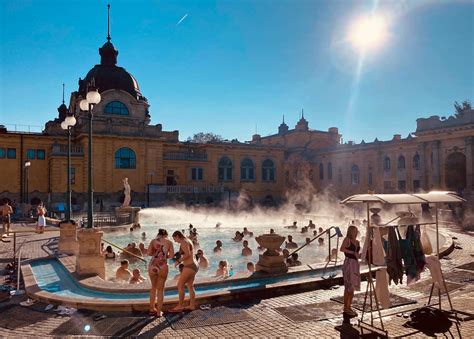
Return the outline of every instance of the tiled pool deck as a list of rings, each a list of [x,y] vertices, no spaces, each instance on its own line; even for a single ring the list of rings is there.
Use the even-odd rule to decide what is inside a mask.
[[[140,337],[211,337],[279,337],[283,336],[298,337],[340,337],[341,333],[336,329],[342,324],[342,317],[337,317],[332,320],[295,322],[278,313],[274,308],[293,305],[300,305],[328,301],[332,297],[342,296],[343,287],[335,289],[318,290],[281,296],[260,300],[256,300],[250,305],[241,306],[256,320],[219,325],[197,327],[186,329],[174,330],[163,317],[148,321],[136,334]],[[427,300],[427,295],[404,286],[391,287],[391,292],[413,299],[417,300],[419,304],[392,308],[382,312],[385,325],[390,337],[408,336],[425,337],[424,334],[403,326],[407,319],[394,315],[417,307]],[[49,337],[71,318],[48,313],[45,319],[33,321],[14,330],[0,327],[0,337]],[[40,235],[33,233],[25,233],[16,240],[20,243],[26,239],[25,247],[22,252],[22,258],[41,258],[54,253],[54,242],[50,241],[50,237],[57,237],[58,233],[51,232]],[[474,261],[474,237],[466,234],[454,233],[450,231],[455,236],[462,249],[456,249],[446,258],[442,260],[444,273],[455,271],[457,266]],[[465,286],[452,292],[451,296],[455,308],[474,313],[474,288],[472,284],[466,284]],[[13,243],[0,243],[0,269],[4,267],[11,257]],[[474,321],[461,322],[461,335],[466,338],[472,337],[474,330]],[[7,303],[0,303],[0,307],[10,304],[17,304],[27,297],[14,297]],[[77,313],[71,317],[78,320],[82,318],[88,320],[92,315]],[[344,337],[351,337],[351,328],[344,327]],[[25,308],[21,316],[27,318],[29,313],[34,311]],[[454,324],[451,329],[453,336],[458,337]],[[27,227],[20,225],[14,225],[13,229],[23,229]],[[429,274],[423,273],[423,279],[427,279]],[[442,303],[446,308],[447,300]],[[123,316],[130,315],[124,311]],[[90,319],[92,327],[95,322]],[[365,282],[361,290],[365,290]]]

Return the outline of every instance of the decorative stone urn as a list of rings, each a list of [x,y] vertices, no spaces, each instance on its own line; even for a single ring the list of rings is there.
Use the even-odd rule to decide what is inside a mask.
[[[90,275],[97,275],[105,280],[105,265],[104,256],[100,252],[100,246],[103,232],[96,228],[86,228],[79,230],[77,235],[79,243],[79,253],[76,260],[76,272],[79,276]]]
[[[256,271],[260,271],[272,274],[279,273],[285,273],[288,269],[285,263],[285,258],[277,252],[285,239],[286,238],[277,234],[264,234],[255,238],[258,243],[261,247],[266,248],[266,250],[263,254],[259,255],[259,260],[256,265]]]
[[[141,209],[142,208],[138,207],[127,206],[125,207],[116,207],[115,210],[116,215],[122,214],[125,213],[129,213],[131,216],[130,221],[132,225],[139,224],[139,213]]]
[[[79,250],[79,244],[77,238],[77,233],[76,224],[72,219],[67,221],[62,221],[59,223],[60,231],[60,235],[58,247],[59,249],[59,253],[69,254],[73,255],[77,255]]]

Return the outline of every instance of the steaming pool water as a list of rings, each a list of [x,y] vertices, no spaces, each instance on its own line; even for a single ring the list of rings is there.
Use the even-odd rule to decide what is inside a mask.
[[[248,262],[257,263],[260,252],[255,237],[268,232],[272,227],[277,234],[284,236],[292,235],[295,242],[300,246],[304,244],[307,237],[312,238],[314,229],[309,229],[307,233],[301,233],[301,227],[307,226],[311,217],[301,216],[287,216],[274,214],[253,214],[241,213],[237,215],[221,214],[213,212],[207,212],[191,211],[174,208],[157,208],[153,209],[146,209],[140,212],[140,220],[141,228],[131,232],[127,230],[105,233],[103,238],[123,248],[132,242],[143,242],[147,248],[149,243],[156,235],[159,228],[163,228],[168,231],[170,241],[172,233],[176,230],[185,230],[185,235],[189,235],[188,230],[190,222],[197,230],[198,234],[199,248],[203,250],[209,261],[209,266],[208,270],[199,269],[196,279],[214,277],[220,260],[227,260],[232,267],[234,272],[246,272],[246,266]],[[324,261],[328,254],[328,240],[325,234],[324,239],[324,245],[318,245],[316,240],[298,252],[300,261],[304,264],[312,264]],[[253,237],[245,236],[243,240],[248,240],[253,255],[245,257],[241,255],[242,242],[236,242],[232,240],[236,231],[242,231],[244,226],[254,233]],[[120,265],[120,258],[114,260],[106,260],[106,279],[114,279],[115,271]],[[144,276],[147,276],[146,264],[139,260],[130,262],[130,269],[139,268]],[[336,224],[329,223],[327,218],[322,218],[319,223],[316,218],[311,218],[316,226],[316,230],[320,227],[327,228]],[[222,241],[222,252],[217,254],[213,252],[217,239]],[[170,260],[170,279],[180,272],[172,265]],[[292,224],[296,220],[299,229],[289,229],[284,227]],[[336,248],[336,236],[331,241],[331,247]],[[179,251],[179,244],[174,243],[174,251]],[[142,232],[146,232],[146,239],[142,240]],[[220,227],[215,227],[217,223],[221,223]],[[345,232],[344,226],[341,231]]]

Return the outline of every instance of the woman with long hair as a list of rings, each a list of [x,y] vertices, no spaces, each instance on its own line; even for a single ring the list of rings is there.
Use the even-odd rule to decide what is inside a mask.
[[[357,239],[358,231],[357,227],[353,225],[348,227],[346,236],[343,241],[339,251],[344,252],[345,258],[342,269],[344,284],[344,313],[352,317],[358,316],[357,314],[351,307],[355,290],[359,291],[361,282],[360,273],[360,268],[358,260],[360,257],[359,250],[360,252],[360,245]]]
[[[149,311],[150,315],[160,317],[162,314],[161,309],[163,304],[165,283],[168,275],[168,258],[173,258],[174,251],[172,242],[167,238],[168,234],[165,229],[159,229],[157,236],[150,243],[147,250],[147,255],[152,257],[148,266],[148,271],[151,283]]]
[[[46,215],[46,209],[43,204],[44,203],[40,203],[37,207],[37,216],[38,214],[37,228],[36,233],[44,233],[44,231],[46,224],[45,213]]]
[[[180,244],[180,250],[181,256],[180,260],[184,266],[181,274],[178,280],[177,285],[179,296],[179,302],[177,306],[170,310],[170,312],[177,313],[185,311],[191,311],[195,309],[195,298],[194,281],[196,274],[198,271],[198,266],[195,260],[193,250],[193,243],[183,235],[182,231],[175,231],[173,234],[173,240]],[[185,290],[184,290],[186,286],[188,289],[190,298],[189,307],[184,308]]]

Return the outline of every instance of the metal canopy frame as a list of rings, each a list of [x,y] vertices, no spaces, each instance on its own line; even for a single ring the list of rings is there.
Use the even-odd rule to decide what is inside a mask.
[[[359,194],[353,195],[341,201],[341,204],[365,203],[367,208],[367,236],[370,238],[368,250],[369,260],[368,265],[369,271],[367,288],[365,293],[363,309],[361,317],[359,321],[359,326],[369,326],[369,331],[371,328],[383,332],[387,337],[389,333],[385,330],[375,290],[372,274],[371,264],[373,232],[371,232],[371,228],[377,227],[370,224],[370,204],[384,205],[385,204],[434,204],[435,208],[435,222],[420,223],[424,225],[431,224],[435,224],[436,228],[436,251],[438,259],[439,257],[439,227],[438,204],[443,203],[461,203],[466,201],[454,192],[446,191],[432,191],[428,193],[400,194]],[[374,325],[374,322],[372,297],[374,296],[377,313],[378,311],[381,328]],[[370,308],[370,324],[363,321],[366,303],[369,296]],[[454,310],[451,301],[442,272],[443,282],[451,309],[451,312],[454,312],[457,320],[456,310]],[[441,287],[438,285],[439,305],[441,311]],[[430,303],[434,287],[434,283],[432,283],[428,305]],[[384,225],[380,227],[394,227],[397,225]],[[456,322],[459,335],[460,333],[458,323]]]

